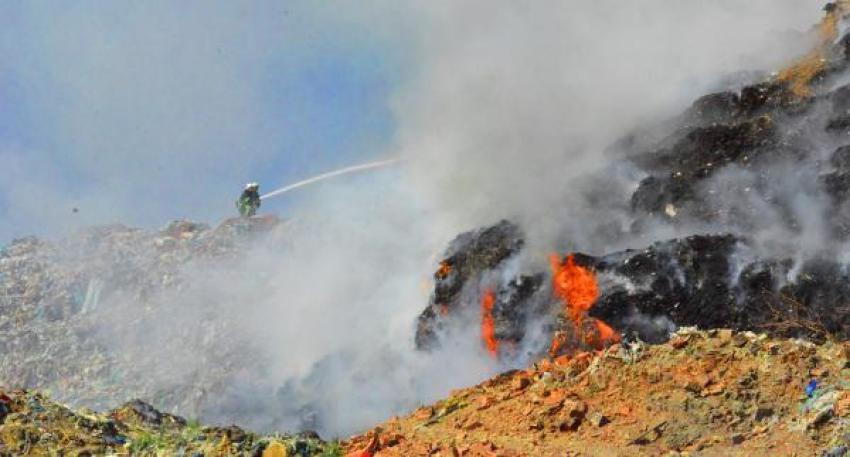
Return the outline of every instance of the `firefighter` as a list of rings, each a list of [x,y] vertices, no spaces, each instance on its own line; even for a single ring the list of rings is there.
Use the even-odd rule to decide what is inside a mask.
[[[246,185],[244,190],[236,203],[237,209],[242,217],[250,217],[255,215],[257,210],[261,204],[260,194],[258,193],[259,185],[255,182],[251,182]]]

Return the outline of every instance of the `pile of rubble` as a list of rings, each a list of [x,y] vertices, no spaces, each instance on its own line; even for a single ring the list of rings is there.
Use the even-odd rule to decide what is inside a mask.
[[[726,330],[700,331],[684,327],[662,346],[639,343],[616,344],[603,351],[541,360],[528,369],[508,372],[471,388],[456,390],[447,399],[419,409],[406,417],[397,417],[343,444],[350,451],[370,451],[375,456],[441,455],[456,456],[673,455],[744,455],[748,456],[799,455],[844,456],[850,445],[850,344],[829,342],[819,345],[798,340],[773,339],[764,334]]]

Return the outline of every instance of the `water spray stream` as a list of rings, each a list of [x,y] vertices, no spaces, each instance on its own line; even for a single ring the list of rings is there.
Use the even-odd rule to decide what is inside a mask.
[[[401,161],[400,157],[391,159],[352,166],[318,175],[286,186],[265,194],[260,197],[263,200],[322,180],[350,173],[393,165]]]

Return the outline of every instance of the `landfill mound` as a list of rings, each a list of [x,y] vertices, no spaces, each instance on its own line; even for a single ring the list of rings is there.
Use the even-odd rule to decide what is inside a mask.
[[[639,342],[614,345],[602,351],[542,360],[528,369],[511,371],[473,387],[456,390],[445,400],[418,409],[407,417],[396,417],[342,444],[350,452],[368,452],[376,457],[424,455],[507,457],[516,456],[655,456],[659,455],[746,456],[808,455],[817,456],[846,456],[850,443],[847,425],[850,420],[850,344],[830,341],[820,345],[799,340],[770,338],[765,334],[727,330],[700,331],[684,327],[664,345],[648,345]]]
[[[277,457],[291,455],[335,457],[342,455],[339,443],[328,443],[311,434],[261,436],[244,430],[236,426],[210,427],[159,411],[143,401],[134,400],[104,414],[85,409],[73,410],[35,391],[0,389],[0,455],[63,455],[86,456],[113,455],[167,456],[186,455],[248,455],[260,457]]]
[[[659,125],[631,132],[610,148],[609,167],[576,178],[569,200],[582,201],[595,215],[580,221],[587,240],[553,241],[548,270],[529,258],[530,228],[508,220],[461,234],[449,245],[434,273],[434,291],[416,323],[415,345],[422,351],[434,350],[456,332],[480,335],[480,346],[501,367],[525,367],[529,361],[544,360],[528,370],[510,372],[346,443],[361,455],[563,455],[564,448],[583,454],[655,455],[668,451],[753,455],[832,450],[842,454],[850,400],[839,380],[848,361],[844,340],[850,339],[850,271],[847,254],[850,229],[850,32],[850,0],[828,3],[823,21],[811,31],[815,48],[778,73],[701,97],[684,113]],[[131,398],[141,398],[160,410],[188,417],[234,417],[270,428],[306,429],[318,424],[316,398],[323,395],[321,369],[285,386],[268,385],[264,353],[239,325],[239,304],[260,279],[226,297],[228,287],[203,290],[210,281],[228,281],[243,270],[242,259],[257,245],[270,252],[287,242],[286,225],[272,216],[226,220],[216,228],[183,220],[153,232],[119,226],[97,227],[57,242],[29,238],[16,240],[0,252],[0,386],[41,389],[60,402],[104,411]],[[30,391],[12,392],[1,404],[14,411],[3,421],[4,443],[13,453],[39,445],[32,435],[40,432],[45,443],[63,443],[76,432],[49,431],[56,420],[101,422],[52,405]],[[112,451],[127,444],[111,438],[120,434],[134,444],[151,440],[120,431],[129,426],[119,417],[114,425],[91,426],[98,440],[74,439],[76,444]],[[189,425],[174,417],[168,417],[160,449],[172,450]],[[255,449],[253,436],[235,449],[233,436],[213,431],[209,439],[225,442],[224,454]],[[810,375],[824,383],[804,399],[799,393]],[[316,364],[357,363],[338,353]],[[320,388],[307,394],[299,382]],[[772,338],[804,338],[814,343]],[[184,453],[196,449],[180,442]]]
[[[840,35],[850,25],[850,3],[844,1],[828,4],[824,19],[813,31],[818,45],[790,66],[765,80],[699,98],[688,110],[663,124],[631,133],[611,148],[621,159],[588,179],[599,182],[616,182],[618,166],[642,177],[623,201],[613,203],[624,212],[608,212],[599,188],[591,186],[587,204],[599,207],[598,216],[586,221],[599,246],[622,245],[621,240],[636,240],[628,248],[588,255],[580,251],[553,252],[548,271],[526,261],[524,228],[508,221],[462,234],[449,245],[437,269],[430,301],[418,319],[416,347],[427,351],[453,332],[480,328],[482,343],[493,356],[508,361],[543,355],[558,356],[579,350],[598,349],[627,337],[660,344],[679,326],[766,331],[773,335],[824,339],[828,333],[842,339],[850,338],[850,294],[846,245],[850,235],[850,83],[850,34]]]
[[[199,266],[237,266],[240,258],[258,240],[284,242],[285,224],[273,216],[226,220],[215,228],[188,221],[176,221],[161,230],[152,232],[118,225],[92,228],[60,241],[50,242],[30,237],[13,241],[0,252],[0,386],[37,389],[50,393],[58,402],[104,410],[124,402],[129,398],[142,398],[163,409],[192,417],[202,417],[205,410],[221,400],[220,395],[232,375],[256,362],[247,356],[255,352],[236,336],[232,327],[212,302],[200,304],[208,310],[184,318],[179,307],[173,306],[183,289],[191,287],[196,278],[187,275]],[[151,345],[169,345],[172,361],[154,359],[156,351],[145,351]],[[135,350],[123,351],[120,335],[129,339]],[[166,315],[171,325],[161,325]]]
[[[448,398],[389,421],[342,442],[324,442],[316,434],[258,435],[235,426],[211,427],[163,412],[138,399],[104,413],[69,408],[33,390],[0,389],[0,455],[160,455],[345,456],[359,457],[448,455],[472,457],[521,456],[649,456],[653,455],[754,456],[795,455],[843,456],[850,450],[850,383],[850,343],[828,340],[821,344],[724,329],[704,331],[683,327],[664,345],[650,345],[640,342],[615,344],[602,351],[542,359],[526,370],[512,370],[477,385],[453,391]]]

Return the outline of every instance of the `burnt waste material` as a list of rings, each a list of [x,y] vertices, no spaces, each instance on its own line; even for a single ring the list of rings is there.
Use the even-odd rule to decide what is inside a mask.
[[[477,296],[477,290],[470,291],[469,287],[474,286],[483,273],[496,269],[504,260],[518,253],[524,242],[518,226],[504,220],[495,225],[475,231],[461,234],[450,244],[438,269],[434,274],[434,291],[429,305],[419,318],[415,341],[418,348],[429,348],[435,342],[437,333],[444,328],[444,320],[438,317],[460,312],[464,307],[462,297],[468,295]],[[499,297],[511,296],[511,291],[505,290]],[[524,289],[517,286],[513,289],[519,292]],[[504,308],[496,304],[496,309],[502,310]],[[516,285],[521,284],[521,280],[517,278]],[[509,319],[519,322],[521,319]],[[515,318],[520,316],[510,314]]]
[[[727,224],[732,232],[757,224],[755,212],[729,204],[718,197],[725,191],[718,176],[734,172],[746,177],[746,184],[736,190],[767,202],[786,217],[786,224],[792,228],[799,222],[788,207],[792,205],[771,184],[790,168],[814,176],[802,190],[812,194],[823,194],[829,197],[829,227],[833,236],[846,240],[849,232],[845,205],[849,184],[847,161],[850,126],[850,91],[847,48],[850,38],[849,34],[825,43],[795,64],[769,80],[700,97],[684,114],[653,130],[670,132],[659,141],[639,144],[633,139],[647,136],[637,131],[618,144],[619,152],[644,175],[628,202],[636,222],[630,230],[639,231],[652,219],[680,225],[692,221]]]
[[[633,189],[612,205],[592,185],[583,198],[599,215],[584,222],[592,236],[594,255],[568,254],[569,262],[592,273],[599,293],[586,315],[610,326],[623,337],[653,342],[665,341],[677,327],[728,328],[815,339],[850,338],[850,284],[846,259],[841,256],[850,235],[850,51],[850,34],[840,36],[847,23],[846,4],[837,4],[814,32],[820,44],[789,67],[767,78],[700,97],[682,114],[661,124],[632,132],[605,151],[614,158],[612,165],[597,172],[597,183],[618,180],[620,188]],[[548,335],[586,326],[581,316],[567,319],[563,301],[554,297],[552,271],[523,271],[523,234],[519,225],[503,221],[493,226],[462,234],[451,243],[435,276],[435,287],[428,305],[419,317],[416,341],[418,349],[431,348],[453,329],[474,326],[484,290],[493,289],[495,296],[492,312],[495,339],[513,348],[540,332]],[[548,349],[539,343],[530,347],[538,356]],[[639,249],[611,249],[607,246],[631,246]],[[569,245],[569,232],[560,237]]]
[[[793,259],[761,259],[748,256],[751,249],[746,239],[728,234],[706,234],[658,242],[644,249],[622,251],[600,256],[573,254],[576,263],[594,273],[601,294],[587,315],[606,322],[628,339],[637,339],[652,343],[663,343],[678,327],[721,328],[766,332],[773,335],[819,339],[829,336],[841,339],[850,339],[850,288],[850,275],[841,263],[821,259],[804,262],[795,273]],[[543,271],[517,275],[507,280],[497,288],[493,314],[497,339],[514,345],[521,343],[530,322],[536,318],[550,323],[546,328],[550,333],[570,324],[557,318],[562,312],[562,303],[551,295],[551,273]],[[421,350],[439,344],[440,330],[451,331],[450,321],[463,314],[463,309],[477,309],[478,302],[474,295],[458,293],[439,303],[435,301],[437,294],[420,316],[417,338]],[[460,289],[481,290],[480,283],[489,271],[479,270],[468,276]],[[474,235],[485,231],[467,233],[457,239],[452,249],[476,246]],[[505,230],[508,226],[504,222],[487,230]]]

